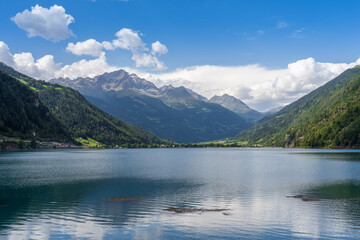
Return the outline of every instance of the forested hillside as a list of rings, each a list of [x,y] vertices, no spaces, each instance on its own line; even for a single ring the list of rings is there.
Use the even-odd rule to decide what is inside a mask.
[[[256,143],[265,146],[294,147],[360,147],[360,66],[347,70],[336,78],[286,107],[277,113],[269,117],[264,119],[247,130],[236,136],[234,140],[239,141],[247,141],[252,144]]]
[[[149,144],[160,143],[164,142],[153,134],[138,127],[126,123],[102,111],[90,103],[78,92],[70,88],[33,79],[16,71],[1,63],[0,69],[17,78],[23,85],[23,87],[28,87],[33,90],[38,94],[40,99],[50,110],[63,126],[67,128],[74,138],[79,139],[79,138],[93,140],[105,145],[136,146],[144,146]]]
[[[14,78],[5,73],[0,70],[0,135],[25,139],[39,139],[54,140],[62,142],[71,142],[71,138],[70,134],[58,120],[52,115],[48,109],[39,98],[37,94],[28,87],[18,81]]]

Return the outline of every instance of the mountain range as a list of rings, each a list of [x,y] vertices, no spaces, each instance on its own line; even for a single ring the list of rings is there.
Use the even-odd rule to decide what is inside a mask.
[[[163,86],[159,88],[152,83],[133,74],[130,74],[123,70],[107,73],[91,78],[78,78],[72,80],[68,78],[61,78],[50,80],[51,83],[58,84],[76,89],[86,97],[94,105],[116,117],[132,124],[137,125],[154,133],[159,137],[173,140],[182,143],[188,143],[201,142],[230,137],[235,135],[252,125],[255,120],[249,116],[247,121],[244,117],[247,113],[236,113],[216,103],[209,101],[204,97],[191,90],[184,87]],[[257,116],[256,112],[247,107],[250,116],[252,113]],[[245,104],[241,102],[245,109]]]
[[[236,136],[232,141],[246,141],[250,144],[256,144],[264,146],[287,147],[308,147],[312,148],[317,147],[321,148],[352,147],[360,148],[360,65],[344,72],[334,79],[284,108],[275,114],[261,120],[256,124],[245,131]]]

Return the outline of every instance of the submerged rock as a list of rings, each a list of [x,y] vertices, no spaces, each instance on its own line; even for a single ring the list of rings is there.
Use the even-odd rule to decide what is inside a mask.
[[[312,201],[329,200],[344,200],[342,201],[349,200],[347,201],[354,200],[360,200],[360,197],[356,197],[342,198],[320,198],[316,196],[310,195],[297,195],[293,196],[286,196],[289,198],[299,198],[303,200],[304,201]]]
[[[303,200],[304,201],[318,201],[321,199],[317,197],[312,195],[296,195],[294,196],[286,196],[289,198],[299,198]]]
[[[145,198],[141,197],[136,197],[122,196],[122,197],[106,198],[105,199],[105,200],[114,201],[131,201],[138,200],[142,200]]]
[[[167,208],[163,210],[176,213],[196,213],[213,212],[218,212],[229,211],[229,209],[209,209],[201,208],[185,207],[180,208],[182,207],[177,208],[173,207],[171,208]]]

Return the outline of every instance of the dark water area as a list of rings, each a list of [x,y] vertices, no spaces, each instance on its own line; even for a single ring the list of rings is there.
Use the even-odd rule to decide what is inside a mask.
[[[262,149],[121,149],[119,150],[56,150],[0,153],[0,239],[240,239],[360,239],[360,151],[352,150],[308,150]]]

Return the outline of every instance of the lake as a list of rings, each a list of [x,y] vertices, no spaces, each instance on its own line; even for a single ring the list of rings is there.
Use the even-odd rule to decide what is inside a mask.
[[[118,149],[116,150],[62,150],[7,152],[0,152],[0,239],[239,239],[356,239],[360,238],[360,151],[352,150],[222,149]]]

